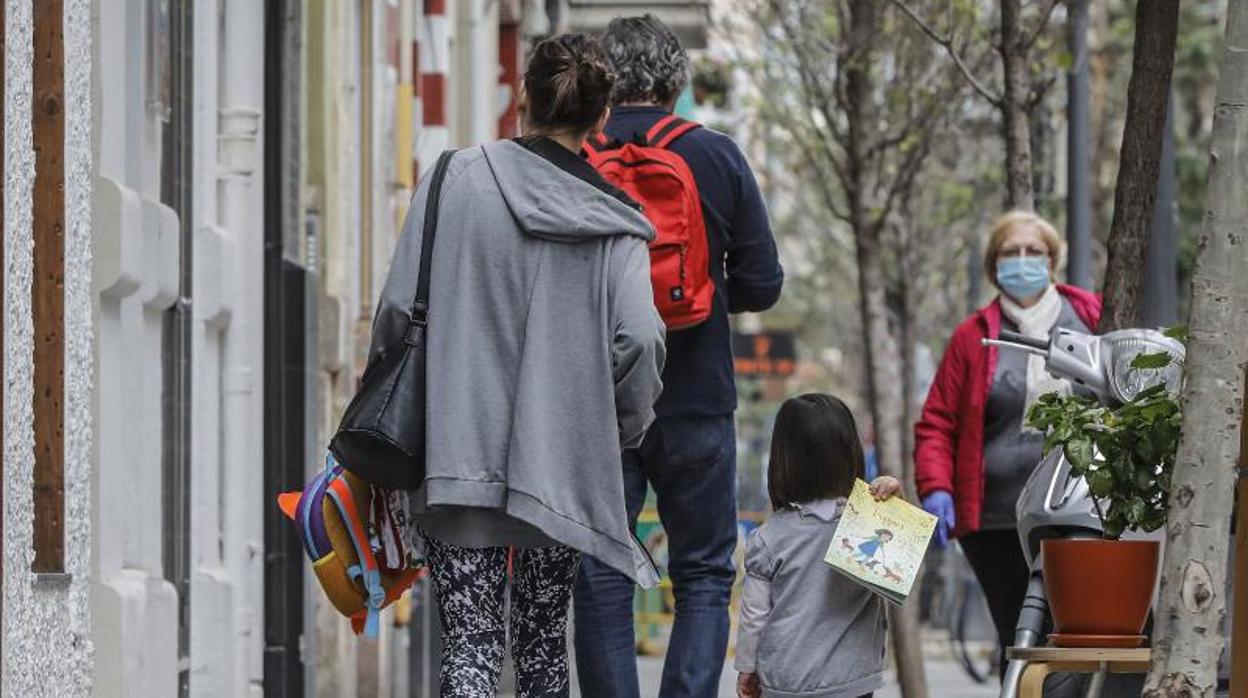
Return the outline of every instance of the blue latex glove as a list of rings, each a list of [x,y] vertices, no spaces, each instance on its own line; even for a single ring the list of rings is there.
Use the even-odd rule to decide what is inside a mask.
[[[938,519],[935,530],[935,543],[938,548],[943,548],[952,536],[955,526],[955,510],[952,494],[942,489],[930,493],[922,499],[922,506],[924,510],[934,515]]]

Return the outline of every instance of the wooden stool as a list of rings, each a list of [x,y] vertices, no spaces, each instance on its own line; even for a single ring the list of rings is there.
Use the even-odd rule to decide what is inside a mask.
[[[1110,673],[1144,673],[1148,670],[1151,650],[1147,648],[1124,649],[1116,648],[1060,648],[1052,647],[1030,648],[1011,648],[1007,652],[1007,658],[1027,661],[1027,666],[1020,681],[1019,698],[1041,698],[1043,694],[1043,684],[1046,677],[1053,672],[1093,673],[1104,671]]]

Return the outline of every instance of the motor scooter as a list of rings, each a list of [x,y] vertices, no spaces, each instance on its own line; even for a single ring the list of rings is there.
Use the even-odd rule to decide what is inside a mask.
[[[983,343],[1007,351],[1019,351],[1044,358],[1048,373],[1071,381],[1076,392],[1091,396],[1107,406],[1122,404],[1146,389],[1161,383],[1176,394],[1181,386],[1185,349],[1182,343],[1156,330],[1128,329],[1097,336],[1059,328],[1046,341],[1003,330],[998,339],[985,339]],[[1041,540],[1056,538],[1101,538],[1103,529],[1085,479],[1074,476],[1062,449],[1056,447],[1043,458],[1024,486],[1016,507],[1020,543],[1031,571],[1025,602],[1017,620],[1013,647],[1034,647],[1044,643],[1044,630],[1049,621],[1049,607],[1044,585]],[[1002,684],[1000,698],[1016,698],[1025,662],[1010,659]],[[1158,369],[1134,369],[1131,362],[1140,354],[1168,353],[1172,359],[1166,367]],[[1104,673],[1093,676],[1082,691],[1089,698],[1100,695],[1106,679]],[[1064,696],[1078,690],[1078,683],[1068,680],[1058,689]],[[1150,534],[1129,533],[1123,537],[1160,539],[1161,531]]]

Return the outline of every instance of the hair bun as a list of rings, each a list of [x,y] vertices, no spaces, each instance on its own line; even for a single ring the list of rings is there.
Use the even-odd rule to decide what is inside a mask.
[[[529,97],[528,118],[531,124],[540,128],[586,131],[596,123],[608,105],[614,84],[614,78],[604,51],[595,39],[585,34],[565,34],[542,42],[536,47],[525,71],[525,85]]]

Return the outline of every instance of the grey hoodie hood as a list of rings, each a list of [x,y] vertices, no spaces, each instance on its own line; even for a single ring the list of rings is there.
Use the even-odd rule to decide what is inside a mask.
[[[522,231],[531,236],[555,242],[579,242],[587,239],[627,235],[639,237],[649,241],[655,237],[655,231],[647,219],[638,211],[617,198],[514,141],[503,140],[483,145],[485,157],[502,197]],[[569,151],[565,156],[579,162],[591,176],[597,177],[591,166]]]

